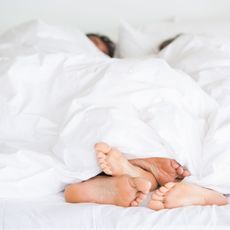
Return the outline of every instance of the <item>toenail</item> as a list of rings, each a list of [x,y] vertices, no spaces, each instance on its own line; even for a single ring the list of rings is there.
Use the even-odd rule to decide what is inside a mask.
[[[174,160],[173,159],[172,165],[174,168],[178,168],[180,166],[179,163],[178,163]]]
[[[175,186],[175,183],[171,182],[170,182],[166,184],[165,183],[165,188],[166,186],[169,190],[170,189]]]
[[[155,194],[152,195],[152,200],[160,201],[164,200],[163,196],[159,196]]]
[[[135,201],[134,201],[130,204],[133,206],[137,206],[139,204]]]
[[[162,196],[164,195],[161,191],[157,190],[155,191],[157,195]]]
[[[159,190],[160,192],[165,193],[169,190],[165,187],[161,187]]]

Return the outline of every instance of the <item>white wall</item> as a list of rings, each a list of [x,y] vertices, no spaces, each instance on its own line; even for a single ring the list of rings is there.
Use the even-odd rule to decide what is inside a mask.
[[[230,20],[230,0],[0,0],[0,31],[4,30],[13,25],[30,19],[39,18],[53,24],[57,24],[77,27],[84,31],[103,32],[109,34],[114,33],[120,20],[125,19],[133,24],[151,22],[155,20],[161,19],[178,18],[210,20]]]

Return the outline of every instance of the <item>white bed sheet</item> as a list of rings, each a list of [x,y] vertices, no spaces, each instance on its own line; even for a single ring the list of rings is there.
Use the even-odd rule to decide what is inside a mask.
[[[204,207],[198,206],[159,211],[157,212],[144,207],[136,207],[126,208],[110,205],[84,204],[74,204],[64,203],[63,194],[49,196],[34,200],[24,200],[2,199],[0,201],[0,230],[15,229],[85,229],[168,229],[229,229],[230,223],[230,205],[217,207],[218,206],[210,206]]]

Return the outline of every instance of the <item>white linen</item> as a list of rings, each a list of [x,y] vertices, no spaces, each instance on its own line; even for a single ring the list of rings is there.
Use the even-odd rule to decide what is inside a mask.
[[[205,93],[187,74],[173,69],[163,60],[157,59],[135,60],[126,60],[110,59],[97,50],[84,35],[78,32],[76,41],[65,32],[59,31],[63,36],[56,35],[50,27],[40,25],[38,30],[30,29],[20,30],[11,38],[11,34],[2,36],[0,46],[0,142],[0,157],[1,161],[0,176],[0,197],[21,197],[38,196],[57,193],[63,189],[66,184],[87,179],[96,175],[101,171],[96,161],[93,145],[99,141],[105,141],[121,149],[129,158],[144,157],[167,157],[174,158],[189,168],[193,176],[192,181],[199,184],[202,175],[206,178],[210,174],[207,185],[215,186],[216,190],[229,193],[229,181],[225,178],[229,171],[228,163],[229,155],[219,159],[218,166],[226,166],[225,174],[218,167],[218,181],[215,172],[213,175],[211,169],[217,165],[209,159],[215,159],[215,154],[205,158],[203,144],[206,134],[210,130],[209,123],[211,117],[218,108],[218,103]],[[202,159],[207,159],[208,167],[204,167]],[[20,38],[19,42],[14,36],[18,34]]]
[[[230,183],[229,177],[230,161],[230,150],[229,146],[230,126],[230,43],[227,39],[225,40],[201,36],[184,35],[180,37],[160,53],[159,52],[159,57],[164,58],[173,67],[181,70],[190,75],[197,83],[217,104],[217,109],[210,117],[208,121],[208,130],[203,143],[203,149],[201,157],[201,167],[198,184],[218,190],[223,193],[229,193]]]
[[[131,158],[140,157],[162,156],[175,158],[183,164],[187,165],[191,171],[195,173],[197,165],[195,154],[200,155],[202,140],[205,130],[205,119],[211,110],[215,108],[215,104],[199,89],[189,77],[182,73],[172,70],[164,61],[156,59],[151,59],[147,60],[113,60],[110,64],[106,66],[107,70],[101,79],[96,75],[92,76],[90,82],[96,82],[95,78],[99,79],[95,87],[91,87],[91,92],[85,87],[80,93],[82,96],[75,99],[71,105],[68,113],[65,118],[64,125],[60,134],[59,139],[55,146],[55,152],[59,157],[63,161],[73,170],[82,175],[82,179],[87,179],[86,172],[92,173],[89,177],[95,176],[97,164],[93,150],[94,143],[100,141],[104,141],[117,147]]]
[[[77,179],[75,176],[71,181],[71,172],[68,171],[68,180],[65,176],[65,166],[59,163],[52,152],[52,149],[58,135],[59,126],[64,117],[72,98],[77,94],[78,85],[75,78],[67,68],[64,72],[64,63],[70,57],[76,57],[86,64],[90,54],[93,60],[104,59],[105,55],[98,51],[92,43],[82,33],[78,31],[70,33],[55,27],[49,26],[41,22],[33,21],[17,27],[2,35],[0,39],[0,119],[0,197],[17,197],[40,196],[61,191],[67,183]]]
[[[159,45],[164,41],[174,37],[180,34],[193,34],[208,35],[213,37],[224,38],[230,38],[230,23],[226,21],[216,22],[207,22],[197,21],[193,22],[188,20],[181,21],[174,21],[156,22],[148,24],[138,26],[134,27],[128,23],[124,21],[120,23],[118,34],[118,42],[116,50],[116,56],[120,58],[139,58],[149,56],[155,56],[159,51]]]
[[[0,210],[1,230],[23,229],[44,230],[63,229],[70,230],[83,229],[81,230],[100,229],[128,229],[133,230],[148,229],[185,230],[205,230],[212,229],[225,230],[229,229],[230,221],[229,222],[230,205],[224,206],[202,206],[197,206],[181,208],[170,210],[154,211],[144,207],[135,207],[125,208],[111,205],[83,204],[71,204],[64,202],[62,193],[33,200],[0,199]]]

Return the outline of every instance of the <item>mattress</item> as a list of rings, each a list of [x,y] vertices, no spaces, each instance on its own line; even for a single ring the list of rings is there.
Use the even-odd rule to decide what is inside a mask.
[[[87,203],[77,204],[72,204],[64,202],[63,193],[59,193],[58,195],[47,196],[42,198],[33,200],[13,199],[0,199],[0,230],[13,229],[96,229],[184,229],[229,229],[230,223],[230,205],[224,206],[209,206],[205,207],[197,206],[158,211],[151,210],[143,206],[126,208],[110,205],[100,205]]]

